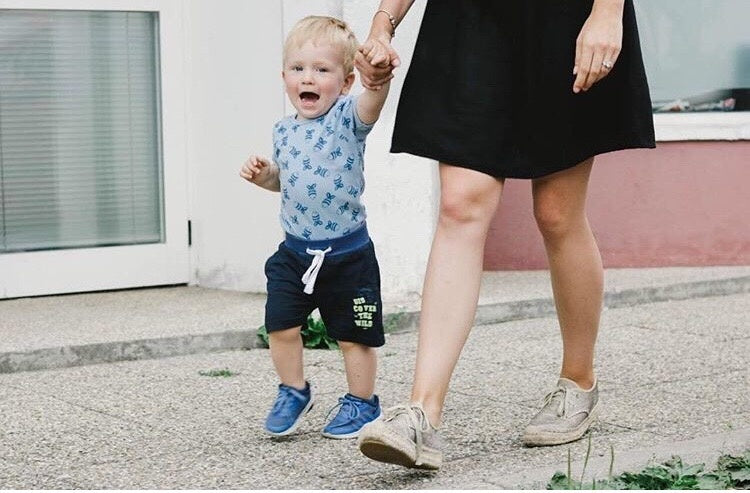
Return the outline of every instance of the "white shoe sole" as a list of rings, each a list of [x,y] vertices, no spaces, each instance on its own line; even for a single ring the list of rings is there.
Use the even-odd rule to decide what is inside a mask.
[[[324,431],[321,431],[321,435],[326,438],[335,439],[345,439],[358,438],[364,427],[372,423],[379,422],[382,418],[382,411],[381,414],[373,420],[367,423],[361,428],[358,431],[347,434],[341,434],[337,435],[328,433]]]
[[[574,429],[567,432],[553,432],[540,430],[536,430],[527,428],[522,438],[523,445],[530,447],[558,445],[568,443],[580,439],[597,419],[599,407],[597,403],[585,420]]]
[[[409,468],[436,470],[441,467],[443,460],[442,451],[423,446],[420,464],[416,465],[416,445],[410,440],[390,432],[377,425],[363,429],[358,444],[360,451],[369,458],[381,462],[395,464]]]

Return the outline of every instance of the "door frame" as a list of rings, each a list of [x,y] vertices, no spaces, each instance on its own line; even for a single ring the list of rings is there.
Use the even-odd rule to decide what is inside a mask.
[[[0,0],[0,9],[86,10],[107,11],[135,11],[156,12],[159,16],[159,41],[160,78],[157,84],[160,92],[160,117],[162,161],[164,232],[164,243],[10,253],[0,254],[0,299],[18,297],[188,283],[190,276],[190,261],[188,240],[188,171],[186,147],[186,109],[183,7],[181,0]]]

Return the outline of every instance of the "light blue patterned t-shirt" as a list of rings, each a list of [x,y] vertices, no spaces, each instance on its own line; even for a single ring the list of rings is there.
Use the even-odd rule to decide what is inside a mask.
[[[362,123],[356,113],[357,97],[341,96],[328,112],[315,119],[308,120],[295,116],[288,116],[275,124],[273,131],[273,160],[278,165],[281,193],[281,210],[280,217],[283,229],[291,235],[308,240],[322,240],[339,238],[359,228],[365,222],[366,214],[361,198],[365,188],[364,165],[365,139],[373,126]]]

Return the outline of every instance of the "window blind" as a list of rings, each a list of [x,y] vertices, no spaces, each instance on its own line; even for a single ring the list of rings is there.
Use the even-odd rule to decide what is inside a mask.
[[[668,111],[750,111],[750,30],[747,25],[750,14],[750,3],[746,0],[636,0],[635,5],[638,17],[641,45],[648,76],[652,99],[656,108],[661,107]]]
[[[0,10],[0,253],[7,252],[162,242],[164,237],[159,101],[158,17],[154,12],[129,12],[32,10]]]

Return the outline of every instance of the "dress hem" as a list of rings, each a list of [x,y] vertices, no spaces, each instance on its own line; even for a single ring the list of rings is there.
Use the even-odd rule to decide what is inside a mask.
[[[557,165],[536,171],[531,170],[527,173],[512,173],[502,174],[486,166],[482,166],[469,162],[464,158],[458,158],[439,153],[434,149],[429,151],[414,145],[391,145],[390,153],[405,153],[433,160],[453,166],[474,170],[497,178],[524,179],[532,179],[541,178],[548,175],[571,168],[592,157],[615,151],[633,149],[652,149],[656,147],[654,141],[631,141],[623,143],[623,142],[595,145],[587,151],[579,154]]]

